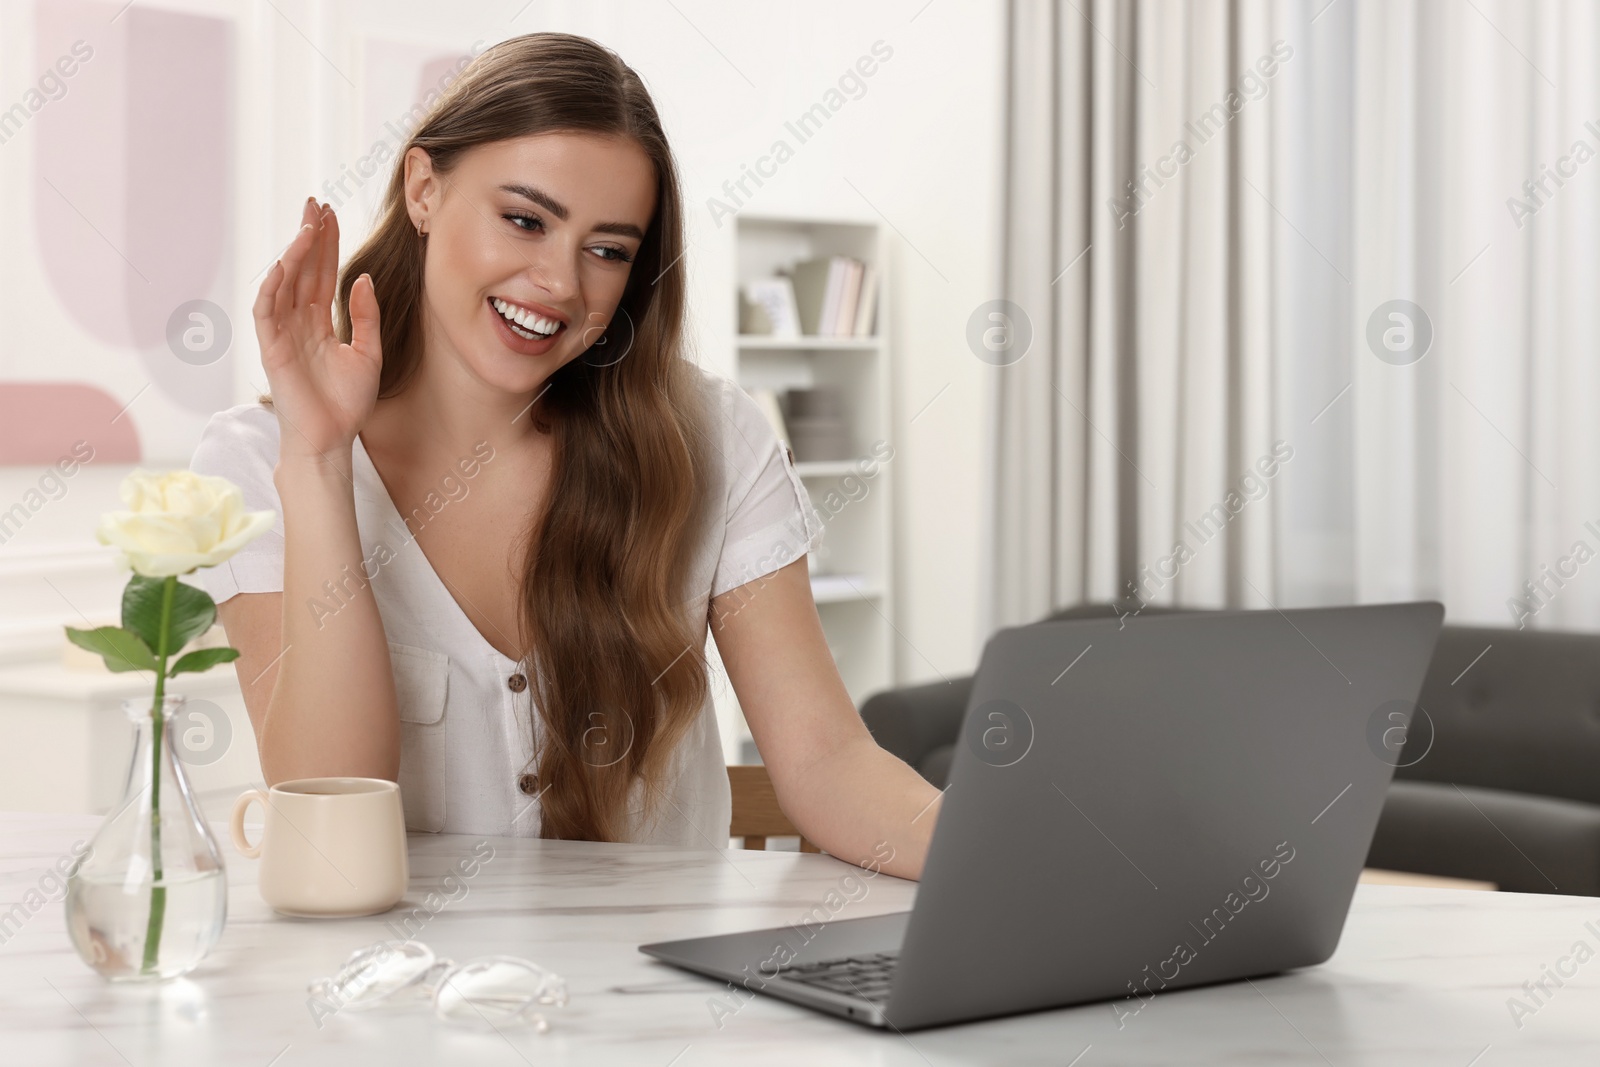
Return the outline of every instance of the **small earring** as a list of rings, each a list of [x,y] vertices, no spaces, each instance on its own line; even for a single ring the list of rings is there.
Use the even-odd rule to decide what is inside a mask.
[[[417,227],[419,237],[422,237],[426,235],[425,224],[419,220]]]

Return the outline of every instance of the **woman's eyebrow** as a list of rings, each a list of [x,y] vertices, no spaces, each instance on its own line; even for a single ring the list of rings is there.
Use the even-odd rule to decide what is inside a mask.
[[[520,183],[506,183],[499,186],[500,190],[520,196],[542,207],[562,221],[566,221],[570,214],[570,210],[541,189]],[[631,237],[643,241],[646,235],[636,224],[624,222],[608,222],[597,224],[593,229],[598,232]]]

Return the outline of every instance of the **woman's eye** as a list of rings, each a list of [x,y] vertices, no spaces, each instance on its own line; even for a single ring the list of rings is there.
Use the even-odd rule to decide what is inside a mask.
[[[531,233],[538,232],[544,229],[544,223],[538,216],[518,213],[508,213],[502,216],[519,229]],[[595,249],[606,262],[631,263],[634,257],[624,249],[610,246],[600,246]]]

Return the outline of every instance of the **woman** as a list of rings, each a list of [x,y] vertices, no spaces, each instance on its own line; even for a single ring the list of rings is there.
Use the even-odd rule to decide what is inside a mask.
[[[233,646],[266,781],[346,774],[399,780],[412,830],[726,846],[731,806],[703,651],[709,628],[787,815],[807,837],[840,859],[919,877],[940,794],[866,732],[830,657],[811,596],[805,559],[822,527],[762,412],[735,384],[703,372],[684,355],[683,209],[674,160],[647,90],[616,54],[584,38],[542,32],[505,41],[480,54],[425,117],[397,160],[375,230],[340,272],[335,213],[308,199],[299,232],[261,285],[253,312],[271,396],[215,415],[191,465],[241,484],[249,507],[278,509],[279,527],[225,565],[203,572]]]

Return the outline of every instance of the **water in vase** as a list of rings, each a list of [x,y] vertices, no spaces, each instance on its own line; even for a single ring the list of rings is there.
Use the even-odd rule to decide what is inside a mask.
[[[221,868],[208,871],[187,870],[153,884],[143,880],[126,888],[123,880],[80,878],[69,883],[67,906],[69,933],[81,957],[103,976],[114,980],[152,977],[143,969],[153,890],[158,886],[165,888],[166,901],[162,913],[154,970],[160,978],[171,978],[191,971],[218,941],[225,924],[227,881]]]

